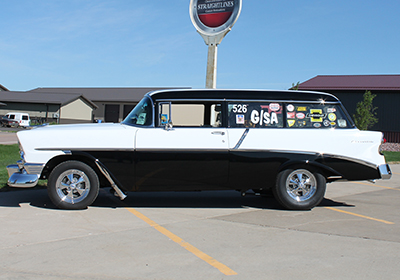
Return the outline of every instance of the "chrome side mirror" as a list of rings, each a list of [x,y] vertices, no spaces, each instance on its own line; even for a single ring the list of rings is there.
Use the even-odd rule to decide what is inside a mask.
[[[171,121],[170,121],[166,123],[164,128],[167,132],[168,131],[172,130],[173,126]]]

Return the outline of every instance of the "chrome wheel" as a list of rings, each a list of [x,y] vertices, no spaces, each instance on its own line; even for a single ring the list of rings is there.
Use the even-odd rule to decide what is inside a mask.
[[[295,200],[299,202],[306,201],[313,197],[317,190],[317,181],[314,175],[310,171],[303,169],[297,169],[292,172],[287,176],[286,183],[286,191],[289,196]]]
[[[59,175],[56,182],[56,192],[59,197],[62,201],[66,203],[73,204],[78,203],[82,201],[89,195],[90,191],[90,181],[87,175],[82,171],[74,169],[69,169],[71,170],[67,170]]]

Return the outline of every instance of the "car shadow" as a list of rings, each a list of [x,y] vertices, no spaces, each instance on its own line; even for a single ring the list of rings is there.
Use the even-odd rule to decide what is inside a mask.
[[[129,192],[127,198],[122,201],[111,193],[109,188],[105,188],[100,190],[98,198],[90,207],[110,208],[205,208],[251,208],[277,210],[286,210],[271,196],[264,196],[256,195],[249,190],[244,197],[240,192],[234,191],[213,191],[191,192]],[[40,208],[51,209],[58,209],[51,201],[48,196],[46,188],[42,187],[37,187],[30,189],[15,189],[11,188],[0,191],[0,207],[21,207],[21,204],[27,203],[32,206]],[[318,207],[354,207],[354,205],[349,205],[343,202],[335,201],[328,199],[324,199]]]

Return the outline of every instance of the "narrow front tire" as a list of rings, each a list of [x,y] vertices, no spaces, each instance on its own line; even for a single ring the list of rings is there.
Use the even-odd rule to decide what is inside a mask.
[[[52,202],[59,208],[72,210],[83,209],[92,204],[98,196],[99,188],[99,180],[97,174],[91,167],[84,163],[79,161],[68,161],[61,163],[54,168],[49,177],[48,184],[48,194]]]

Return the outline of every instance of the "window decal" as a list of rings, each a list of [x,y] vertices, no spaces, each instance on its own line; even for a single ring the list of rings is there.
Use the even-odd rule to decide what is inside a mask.
[[[283,127],[283,108],[281,103],[273,102],[267,102],[263,103],[257,102],[251,102],[247,103],[228,103],[228,118],[229,116],[228,125],[230,127],[251,127],[255,128],[268,127]]]

